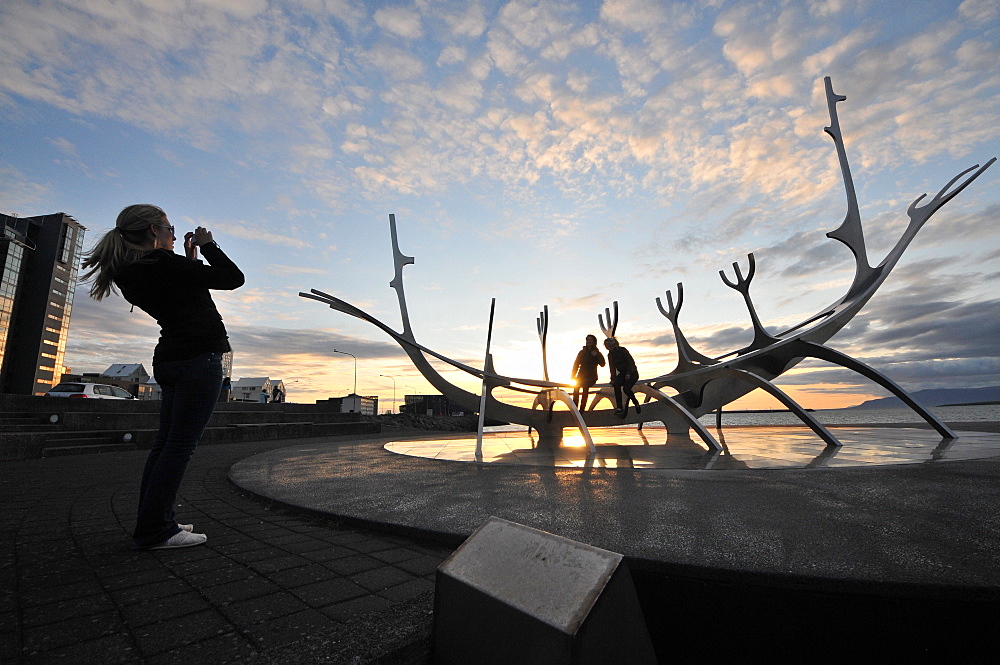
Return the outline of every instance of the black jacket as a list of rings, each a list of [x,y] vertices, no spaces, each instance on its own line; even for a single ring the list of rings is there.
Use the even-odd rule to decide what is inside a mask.
[[[231,350],[224,324],[208,290],[232,290],[244,285],[245,276],[216,244],[207,244],[200,248],[209,265],[185,257],[164,249],[153,250],[141,260],[127,266],[114,279],[126,300],[144,311],[155,319],[161,328],[160,337],[154,353],[153,364],[166,361],[186,360],[207,352],[226,352]]]

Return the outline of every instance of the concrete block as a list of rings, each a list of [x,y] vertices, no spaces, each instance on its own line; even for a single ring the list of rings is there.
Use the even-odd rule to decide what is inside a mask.
[[[638,665],[657,662],[624,556],[492,516],[437,569],[433,643],[433,661],[436,665],[501,664],[620,664]]]

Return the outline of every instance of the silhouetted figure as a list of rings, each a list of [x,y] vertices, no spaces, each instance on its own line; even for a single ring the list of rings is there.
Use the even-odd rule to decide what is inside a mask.
[[[200,226],[184,235],[184,256],[174,253],[175,231],[163,209],[147,204],[130,205],[119,214],[114,229],[104,234],[83,262],[84,280],[93,280],[90,295],[99,301],[118,287],[126,300],[154,318],[162,328],[153,356],[154,377],[162,392],[159,428],[143,469],[133,544],[134,550],[187,547],[204,543],[208,537],[193,531],[193,524],[178,524],[175,515],[176,497],[182,477],[218,401],[223,380],[222,355],[232,350],[222,321],[209,289],[232,290],[244,285],[244,275],[213,240],[212,232]],[[200,250],[208,265],[197,258]]]
[[[230,401],[231,393],[231,377],[225,377],[220,391],[219,399],[218,401],[223,403],[227,403]]]
[[[635,362],[628,350],[620,345],[616,339],[609,337],[603,342],[608,351],[608,359],[611,377],[611,383],[614,388],[616,405],[615,414],[622,418],[627,417],[628,405],[629,400],[634,403],[637,414],[641,413],[641,406],[632,389],[639,377]],[[623,391],[626,396],[626,400],[623,407],[622,396]]]
[[[271,398],[272,403],[276,403],[280,402],[281,392],[279,386],[274,386],[272,393],[272,400]]]
[[[597,347],[597,338],[593,335],[587,335],[585,339],[585,345],[579,352],[574,363],[572,377],[576,382],[573,392],[573,399],[580,411],[584,411],[587,405],[589,390],[597,381],[597,366],[605,367],[605,358]],[[582,389],[582,401],[578,398]]]

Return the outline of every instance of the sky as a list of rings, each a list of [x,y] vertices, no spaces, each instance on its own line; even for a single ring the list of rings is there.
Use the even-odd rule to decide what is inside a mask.
[[[490,348],[499,374],[541,379],[543,368],[536,318],[548,306],[547,364],[552,380],[569,380],[573,360],[587,333],[601,335],[597,315],[619,302],[618,337],[648,378],[674,369],[677,344],[654,300],[684,283],[681,329],[698,352],[717,356],[748,344],[753,335],[743,298],[720,280],[719,271],[757,259],[751,294],[762,323],[773,332],[801,321],[845,294],[855,267],[848,247],[826,237],[846,214],[845,190],[828,124],[823,77],[847,100],[837,106],[872,261],[878,263],[905,228],[907,205],[923,193],[933,196],[959,172],[1000,155],[1000,5],[994,0],[659,1],[435,0],[392,2],[341,0],[7,0],[0,7],[0,212],[27,216],[65,211],[87,227],[87,248],[110,229],[121,208],[141,201],[163,207],[180,235],[202,224],[248,276],[244,288],[214,295],[235,349],[233,376],[284,379],[290,401],[309,402],[352,392],[377,396],[384,412],[407,394],[433,392],[392,340],[372,326],[297,295],[315,288],[344,299],[400,330],[387,215],[396,215],[401,252],[416,259],[404,272],[409,313],[417,341],[453,359],[482,367],[492,298],[497,303]],[[1000,256],[1000,166],[993,167],[930,219],[875,298],[829,345],[877,368],[909,390],[1000,384],[1000,311],[995,289]],[[65,364],[75,372],[101,371],[114,362],[150,363],[158,326],[118,296],[95,302],[81,288],[74,303]],[[811,360],[780,377],[776,383],[807,408],[836,408],[888,393],[852,372]],[[779,403],[757,390],[734,406],[771,409]],[[475,379],[447,371],[457,384],[478,392]]]

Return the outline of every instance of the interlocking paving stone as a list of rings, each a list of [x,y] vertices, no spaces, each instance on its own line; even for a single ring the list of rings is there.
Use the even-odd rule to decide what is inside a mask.
[[[394,547],[393,543],[380,538],[366,537],[368,538],[355,538],[351,539],[347,538],[340,539],[336,542],[361,553],[372,553],[382,551]]]
[[[78,567],[65,570],[62,570],[25,577],[26,583],[32,587],[40,590],[82,583],[86,580],[91,580],[94,576],[89,570]]]
[[[233,631],[234,626],[215,610],[211,609],[133,628],[131,632],[143,655],[148,656],[170,650],[174,648]]]
[[[269,579],[278,584],[287,588],[292,588],[328,579],[332,576],[331,570],[317,563],[310,564],[290,569],[277,571],[269,574]]]
[[[0,633],[5,633],[16,630],[19,623],[19,619],[15,599],[10,599],[0,603]]]
[[[5,663],[14,663],[20,660],[22,655],[20,641],[20,633],[13,631],[0,631],[0,662]]]
[[[228,558],[234,561],[242,563],[247,565],[253,562],[278,558],[285,555],[284,551],[274,547],[264,547],[240,552],[229,553]]]
[[[300,566],[309,565],[310,561],[300,556],[288,554],[275,557],[262,559],[249,563],[248,567],[260,573],[270,573]]]
[[[382,566],[382,567],[349,576],[352,581],[374,592],[383,590],[414,579],[414,576],[400,569],[389,566]]]
[[[50,587],[34,587],[28,578],[21,586],[20,598],[23,606],[28,607],[43,605],[85,596],[91,596],[104,592],[96,579],[92,578],[81,582]]]
[[[32,655],[40,652],[123,632],[127,629],[116,611],[106,611],[100,613],[72,618],[41,626],[25,628],[23,632],[26,653]]]
[[[22,616],[23,624],[28,627],[50,624],[65,620],[114,610],[115,606],[110,597],[103,595],[83,596],[45,605],[24,608]]]
[[[170,564],[169,568],[176,576],[190,576],[197,573],[203,573],[215,571],[220,569],[233,567],[233,563],[225,558],[216,556],[212,556],[198,560],[178,562]]]
[[[107,591],[113,591],[134,586],[140,586],[146,584],[162,583],[178,578],[175,574],[160,564],[154,568],[143,570],[130,571],[128,575],[124,575],[113,567],[97,571],[103,588]]]
[[[143,584],[111,591],[110,595],[119,605],[124,606],[147,602],[150,598],[164,598],[188,592],[191,588],[190,582],[175,577],[166,581]]]
[[[368,595],[369,591],[365,588],[350,580],[337,577],[298,587],[292,590],[294,594],[312,607],[321,607]]]
[[[186,615],[213,609],[210,603],[199,593],[195,591],[190,592],[163,599],[154,599],[135,605],[122,608],[121,613],[127,625],[138,627]]]
[[[260,575],[252,578],[224,584],[201,590],[202,594],[213,602],[222,605],[248,599],[271,594],[276,592],[281,588]]]
[[[236,624],[241,625],[252,624],[301,611],[307,607],[302,601],[289,592],[282,591],[268,595],[232,603],[219,609],[223,614]]]
[[[303,557],[312,561],[323,562],[355,555],[355,551],[325,542],[324,546],[315,550],[300,553]]]
[[[372,557],[364,555],[352,555],[354,556],[344,557],[324,562],[323,565],[336,573],[344,575],[349,575],[380,567],[385,564],[380,561]]]
[[[387,563],[397,563],[419,557],[419,553],[405,547],[398,546],[391,549],[383,550],[371,553],[372,557]]]
[[[300,534],[297,536],[301,540],[290,541],[285,538],[277,539],[273,541],[284,550],[296,554],[303,555],[321,549],[329,548],[329,544],[324,541],[312,537],[308,535]]]
[[[85,663],[100,663],[104,665],[114,665],[134,663],[140,660],[136,650],[128,634],[123,633],[101,637],[93,640],[79,641],[60,648],[46,651],[33,661],[52,663],[67,663],[75,665]]]
[[[203,572],[190,574],[185,576],[185,580],[197,588],[203,588],[210,587],[241,580],[249,579],[254,576],[254,572],[243,565],[233,562],[227,562],[221,567]]]

